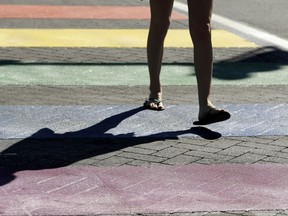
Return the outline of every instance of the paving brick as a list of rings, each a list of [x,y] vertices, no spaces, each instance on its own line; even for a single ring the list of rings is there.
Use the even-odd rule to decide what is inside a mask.
[[[238,214],[235,212],[236,213],[232,212],[211,212],[204,215],[207,216],[235,216]]]
[[[100,154],[96,156],[93,157],[95,161],[96,160],[102,160],[116,156],[120,153],[116,151],[112,152],[114,151],[106,153],[103,154]]]
[[[176,148],[191,150],[197,150],[201,148],[202,147],[197,145],[185,143],[180,142],[182,143],[178,143],[173,146]]]
[[[265,158],[261,161],[268,163],[272,163],[283,164],[287,164],[288,162],[288,158],[282,158],[269,156]]]
[[[116,156],[112,157],[110,157],[102,160],[96,161],[94,161],[91,165],[99,167],[103,167],[107,166],[109,167],[122,166],[129,163],[129,162],[133,161],[133,159],[127,158]]]
[[[210,212],[200,212],[186,213],[182,213],[164,214],[153,214],[153,216],[166,216],[170,215],[177,216],[287,216],[287,211],[283,210],[274,211],[272,210],[270,211],[234,211]],[[147,214],[147,216],[152,216],[152,214]]]
[[[10,147],[16,143],[22,140],[16,139],[11,139],[5,140],[1,139],[0,142],[0,154],[1,156],[1,152],[2,152],[6,149]]]
[[[137,104],[141,105],[149,93],[148,86],[8,86],[0,86],[0,105],[75,105],[112,104]],[[259,86],[248,87],[234,86],[232,90],[230,86],[213,86],[213,99],[219,103],[243,103],[247,104],[258,103],[264,103],[268,100],[273,100],[273,103],[288,103],[288,99],[285,92],[288,92],[288,86],[277,87],[273,86],[268,86],[264,88],[265,96],[256,96],[252,99],[246,97],[245,91],[254,92],[263,91],[263,88]],[[166,105],[170,104],[174,105],[183,104],[197,104],[197,90],[196,86],[164,86],[163,100]],[[250,140],[254,142],[265,143],[275,140],[273,137],[263,138],[238,137],[234,140],[250,142]],[[207,140],[195,140],[193,144],[205,145],[210,142]],[[275,95],[280,95],[279,99],[275,99]],[[187,143],[192,142],[187,138]],[[282,145],[286,145],[283,139]],[[181,142],[186,142],[185,139]]]
[[[185,165],[193,163],[199,160],[201,158],[199,157],[184,155],[179,155],[175,157],[174,157],[162,162],[163,164],[174,165]]]
[[[130,159],[134,159],[150,162],[161,162],[165,160],[166,158],[161,157],[157,156],[147,155],[132,153],[125,152],[118,155],[120,157],[124,157]]]
[[[142,154],[147,155],[152,154],[156,152],[157,151],[149,149],[134,147],[130,147],[123,149],[124,152],[128,152]]]
[[[222,151],[217,148],[208,147],[204,147],[202,148],[197,150],[200,151],[198,150],[210,153],[218,153]]]
[[[242,142],[241,141],[232,139],[218,139],[220,140],[216,140],[208,144],[207,146],[210,147],[222,149],[225,149],[238,144]]]
[[[228,155],[224,155],[217,153],[217,154],[205,152],[199,151],[190,151],[184,154],[186,154],[187,155],[199,157],[204,158],[217,160],[224,161],[228,161],[232,159],[233,157]]]
[[[243,142],[239,144],[239,146],[243,146],[252,148],[261,149],[269,151],[269,150],[272,151],[282,151],[287,147],[273,145],[273,142],[267,143],[266,144],[251,142]]]
[[[147,63],[145,49],[140,48],[132,49],[122,49],[84,48],[67,48],[63,49],[55,48],[0,48],[0,59],[17,63],[23,63],[27,62],[42,63],[93,63]],[[251,51],[256,51],[259,49],[251,48],[246,49],[232,48],[227,53],[227,49],[215,48],[214,53],[215,69],[217,72],[217,63],[226,62],[226,63],[233,62],[251,62],[251,58],[246,58],[245,55],[249,55]],[[166,48],[164,53],[163,60],[164,63],[193,63],[193,51],[189,48]],[[271,55],[269,63],[285,63],[288,59],[288,55],[284,51],[283,56],[273,59]],[[260,56],[253,58],[254,62],[267,62],[267,59]],[[183,28],[180,23],[173,23],[173,26]],[[140,26],[147,26],[148,22],[146,20],[145,23],[140,24]],[[93,22],[86,27],[90,28],[93,26]],[[112,22],[108,26],[109,28],[113,28]],[[69,21],[65,24],[62,20],[63,25],[69,25]],[[3,24],[7,26],[7,22],[2,22]],[[247,98],[254,95],[246,95]],[[51,23],[46,24],[47,28]],[[265,90],[260,93],[265,94]],[[16,26],[21,24],[14,23]],[[58,25],[60,28],[61,21]],[[103,22],[103,26],[107,23]],[[267,51],[261,50],[265,53]],[[126,21],[121,24],[127,23]],[[239,58],[236,61],[235,58]]]
[[[284,149],[280,151],[284,152],[287,152],[288,154],[288,148],[284,148]]]
[[[152,167],[161,165],[161,164],[154,162],[139,160],[134,159],[134,160],[131,161],[127,163],[127,165],[141,167],[139,166],[144,167]]]
[[[188,150],[202,151],[206,152],[215,153],[220,151],[220,149],[216,148],[214,148],[206,146],[201,146],[192,144],[182,143],[177,143],[179,144],[175,145],[175,148],[187,149]]]
[[[236,157],[246,153],[253,150],[253,148],[249,147],[235,146],[231,146],[233,147],[230,147],[220,152],[220,154],[232,156]]]
[[[264,155],[263,155],[248,153],[246,153],[244,154],[229,161],[229,162],[233,163],[237,163],[246,164],[244,163],[252,164],[260,161],[268,157]]]
[[[204,146],[210,143],[211,141],[205,139],[201,139],[187,138],[181,138],[181,140],[179,140],[179,144],[184,144],[193,145]]]
[[[264,155],[277,157],[284,158],[288,158],[288,153],[285,152],[273,151],[261,149],[255,149],[250,151],[252,152],[250,153],[260,154]]]
[[[158,152],[153,154],[153,155],[162,157],[167,158],[171,158],[184,153],[188,151],[189,150],[174,148],[175,147],[170,147],[159,151]]]
[[[78,161],[73,164],[70,165],[74,166],[72,165],[79,166],[92,166],[97,160],[92,159],[94,158],[88,158],[90,159],[86,159]]]
[[[249,142],[258,143],[262,143],[264,144],[273,142],[276,139],[278,139],[278,137],[266,136],[251,137],[247,136],[249,137],[240,137],[234,138],[240,141]]]
[[[287,137],[283,137],[279,138],[278,136],[278,139],[274,140],[276,141],[271,142],[271,146],[272,145],[282,146],[288,148],[288,141]]]
[[[279,216],[287,216],[288,215],[288,211],[283,210],[279,210],[281,211],[278,211],[276,215]]]
[[[162,141],[153,141],[155,142],[148,143],[144,144],[146,143],[141,144],[141,148],[149,149],[155,151],[155,150],[158,151],[168,148],[175,143],[171,142],[167,141],[168,142]]]
[[[180,213],[166,214],[158,214],[160,215],[156,214],[155,216],[166,216],[170,215],[177,216],[202,216],[208,213],[199,212],[195,212],[193,213]]]
[[[280,214],[281,214],[281,210],[279,213],[279,211],[254,211],[252,212],[253,211],[249,212],[241,213],[245,216],[278,216],[280,212]]]
[[[215,159],[207,158],[203,158],[201,159],[196,161],[195,163],[200,164],[208,165],[215,164],[213,165],[218,164],[225,164],[230,162],[228,161],[232,158],[225,158],[227,159],[223,158],[225,159],[221,158]]]

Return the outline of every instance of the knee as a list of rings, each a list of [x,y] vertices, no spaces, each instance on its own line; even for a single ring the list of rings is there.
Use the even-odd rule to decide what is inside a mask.
[[[193,41],[193,43],[197,43],[206,42],[211,40],[211,27],[210,22],[205,22],[205,23],[190,25],[190,34]]]
[[[170,18],[171,17],[164,18],[160,18],[160,19],[155,17],[151,19],[150,29],[154,30],[155,31],[156,31],[161,34],[161,33],[166,35],[167,32],[170,26],[171,21]]]

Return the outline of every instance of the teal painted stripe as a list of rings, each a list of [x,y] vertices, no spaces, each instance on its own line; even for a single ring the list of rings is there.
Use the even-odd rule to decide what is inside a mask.
[[[148,85],[148,73],[146,65],[82,65],[78,66],[72,65],[2,65],[0,68],[0,85],[85,85]],[[265,85],[288,84],[288,65],[284,65],[268,63],[223,63],[221,64],[215,64],[213,83],[215,85]],[[196,85],[195,75],[193,66],[185,65],[164,65],[161,76],[163,85]]]

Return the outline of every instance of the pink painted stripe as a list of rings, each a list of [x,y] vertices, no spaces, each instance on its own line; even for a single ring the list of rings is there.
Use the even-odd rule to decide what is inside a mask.
[[[251,210],[279,210],[288,208],[288,165],[237,165],[206,165],[170,166],[159,166],[149,168],[137,167],[113,167],[107,168],[85,167],[72,167],[44,170],[11,172],[11,170],[0,169],[1,182],[0,198],[0,212],[5,215],[18,215],[24,212],[37,215],[53,214],[58,215],[120,214],[143,213],[166,213],[177,212]]]
[[[150,14],[149,7],[143,6],[124,6],[70,6],[34,5],[0,5],[0,18],[7,18],[36,19],[138,19],[150,19]],[[172,19],[187,19],[186,17],[178,13],[173,12]]]

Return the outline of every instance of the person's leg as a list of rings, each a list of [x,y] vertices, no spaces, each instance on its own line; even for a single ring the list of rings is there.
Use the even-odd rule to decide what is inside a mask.
[[[211,85],[213,66],[212,42],[211,39],[211,18],[212,14],[213,0],[187,0],[188,4],[189,12],[189,28],[191,36],[194,46],[194,62],[198,88],[199,108],[199,112],[198,116],[199,122],[194,122],[194,124],[208,124],[212,123],[226,120],[230,118],[230,114],[222,109],[216,109],[214,105],[210,102],[209,98]]]
[[[189,28],[194,47],[194,62],[197,81],[198,87],[199,111],[199,119],[203,119],[209,113],[211,113],[211,108],[213,109],[212,111],[217,113],[218,112],[210,101],[209,98],[211,85],[213,65],[212,43],[211,40],[211,19],[213,3],[213,0],[188,0],[189,16]]]
[[[156,99],[162,101],[162,89],[160,79],[160,74],[162,62],[164,41],[170,24],[170,18],[173,6],[174,0],[150,0],[151,19],[149,32],[147,44],[147,53],[148,65],[150,80],[150,99]],[[149,103],[150,108],[158,108],[159,104],[153,103]]]

